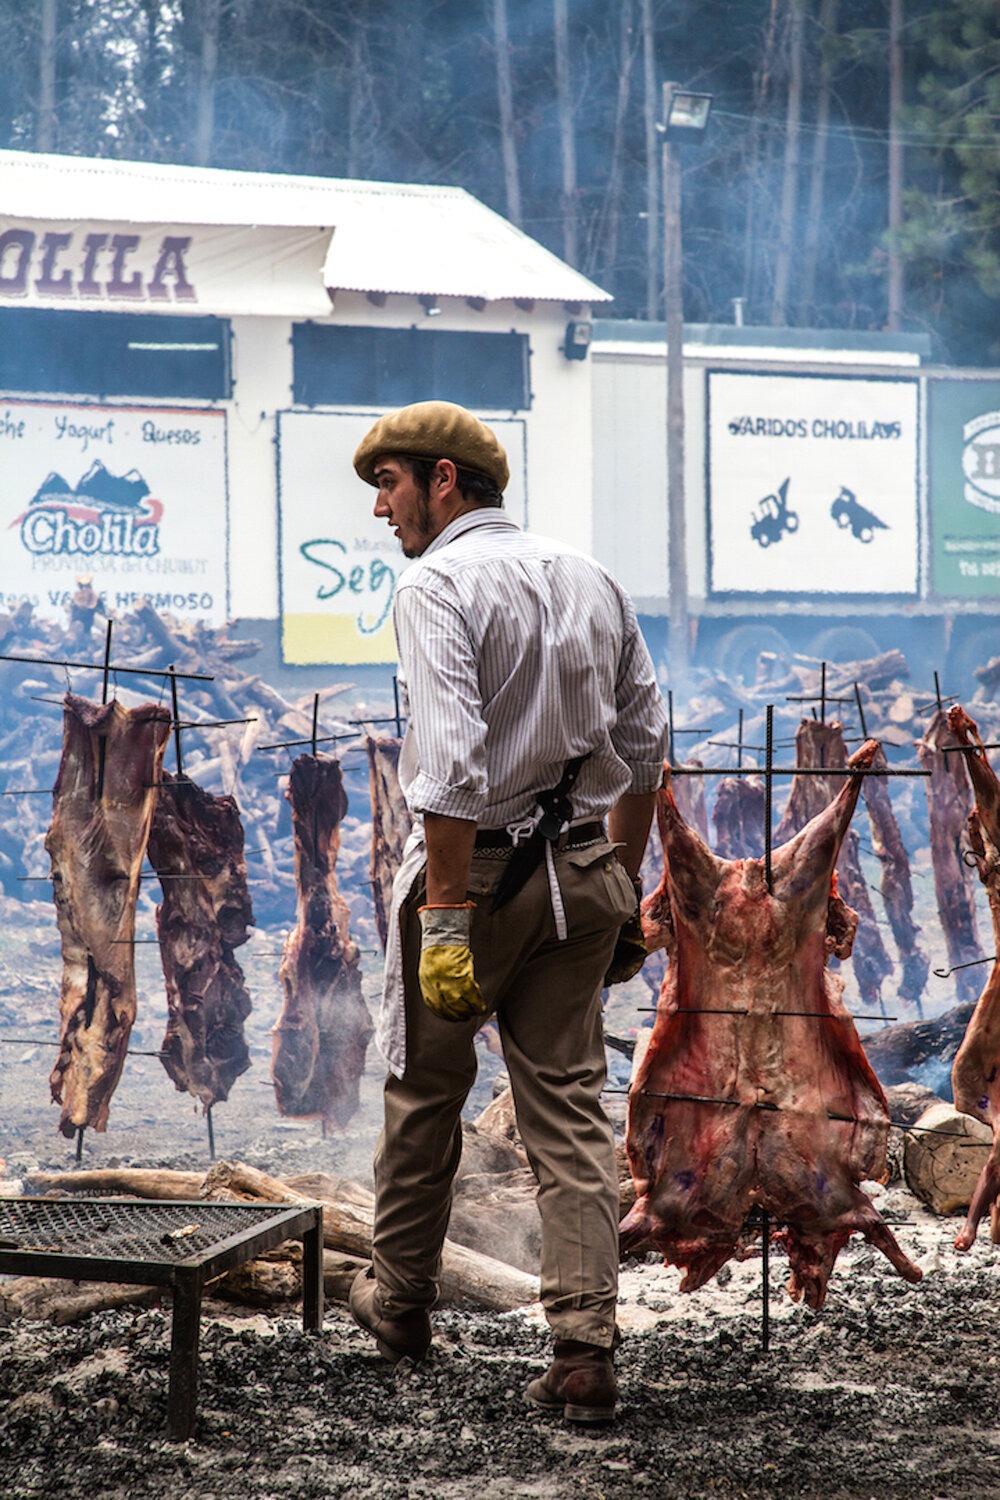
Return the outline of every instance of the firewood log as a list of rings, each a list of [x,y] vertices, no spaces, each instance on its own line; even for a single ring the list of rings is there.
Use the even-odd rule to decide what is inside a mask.
[[[98,1169],[55,1173],[34,1173],[23,1179],[24,1196],[44,1196],[49,1194],[64,1196],[124,1196],[167,1201],[186,1201],[199,1199],[205,1178],[203,1173],[166,1169]]]
[[[74,1281],[47,1277],[22,1277],[0,1286],[0,1306],[5,1314],[37,1321],[47,1321],[60,1326],[77,1321],[93,1312],[131,1304],[147,1305],[158,1300],[161,1294],[160,1288],[110,1283],[81,1284]]]
[[[241,1162],[219,1162],[206,1174],[203,1197],[220,1200],[231,1199],[285,1203],[321,1202],[324,1210],[324,1244],[329,1248],[367,1259],[371,1256],[372,1215],[371,1210],[298,1194],[285,1183]],[[441,1301],[446,1304],[471,1306],[506,1312],[537,1300],[538,1281],[500,1261],[445,1240],[441,1272]]]

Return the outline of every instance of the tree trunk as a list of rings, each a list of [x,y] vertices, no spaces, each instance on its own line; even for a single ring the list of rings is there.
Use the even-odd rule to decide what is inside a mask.
[[[37,149],[42,152],[49,152],[55,149],[58,118],[56,106],[57,50],[57,0],[41,0],[39,67],[39,91],[36,130]]]
[[[562,206],[564,259],[575,268],[579,262],[577,207],[577,184],[574,115],[570,72],[569,47],[568,0],[553,0],[554,16],[556,83],[562,175]]]
[[[744,301],[753,304],[756,298],[760,249],[758,229],[758,204],[765,198],[762,165],[765,154],[762,123],[766,120],[777,31],[778,0],[770,0],[769,14],[762,55],[760,70],[755,79],[754,103],[747,160],[747,203],[744,236],[744,261],[743,295]]]
[[[507,4],[507,0],[493,0],[493,24],[502,157],[504,173],[505,195],[507,217],[518,227],[523,223],[519,171],[516,145]]]
[[[903,217],[902,208],[904,173],[904,150],[901,132],[904,87],[902,34],[904,18],[903,0],[889,0],[889,129],[888,152],[888,235],[887,240],[888,268],[887,327],[890,332],[899,332],[902,326],[904,291],[904,274],[903,261],[898,239]]]
[[[771,326],[786,326],[788,321],[789,290],[794,243],[795,219],[800,153],[800,134],[803,79],[805,0],[789,0],[789,79],[779,238],[771,316]]]
[[[621,206],[623,191],[625,138],[631,99],[631,84],[634,54],[633,0],[620,0],[619,18],[619,37],[616,103],[608,173],[602,206],[587,260],[587,270],[592,274],[600,257],[604,275],[610,280],[617,264]],[[602,241],[604,248],[601,256]]]
[[[667,348],[666,399],[669,631],[670,682],[676,687],[686,685],[689,663],[689,631],[684,454],[683,334],[682,207],[680,149],[668,141],[663,146],[664,260],[664,292]]]
[[[349,46],[349,77],[346,155],[346,177],[351,178],[364,177],[371,158],[373,140],[378,136],[380,123],[378,110],[372,86],[373,69],[370,56],[368,27],[369,23],[367,0],[358,0],[352,10]]]
[[[222,0],[201,0],[201,46],[198,75],[194,149],[194,165],[207,166],[211,160],[214,131],[215,97],[218,66],[219,32]]]
[[[802,284],[800,306],[800,322],[815,327],[817,320],[814,302],[819,240],[823,207],[833,70],[828,42],[837,29],[839,0],[822,0],[819,22],[820,67],[817,94],[815,133],[810,176],[809,206],[806,221],[802,268]]]
[[[646,172],[646,314],[648,319],[654,320],[662,305],[662,264],[659,248],[660,201],[659,196],[660,168],[659,156],[660,146],[656,125],[659,102],[656,80],[655,41],[651,0],[641,0],[641,14],[644,84],[644,120]]]

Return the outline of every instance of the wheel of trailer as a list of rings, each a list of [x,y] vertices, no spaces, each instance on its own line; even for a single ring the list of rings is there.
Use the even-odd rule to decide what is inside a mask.
[[[862,628],[853,626],[828,627],[819,633],[810,644],[807,654],[819,660],[836,663],[867,660],[879,654],[879,647],[870,633]]]
[[[772,626],[747,624],[736,627],[720,640],[715,653],[715,664],[724,676],[732,680],[739,679],[749,686],[756,680],[758,660],[762,653],[774,654],[783,669],[791,663],[791,648],[782,633]]]

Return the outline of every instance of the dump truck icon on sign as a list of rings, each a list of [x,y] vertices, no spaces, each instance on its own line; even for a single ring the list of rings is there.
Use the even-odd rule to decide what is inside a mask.
[[[865,543],[870,543],[876,529],[889,529],[886,523],[857,501],[856,494],[845,486],[842,486],[839,494],[832,504],[831,515],[841,529],[851,528],[854,537]]]
[[[794,533],[799,525],[798,513],[788,508],[787,496],[790,479],[786,478],[780,486],[776,494],[770,494],[760,501],[753,511],[753,521],[751,527],[751,536],[763,549],[780,540],[785,532]]]

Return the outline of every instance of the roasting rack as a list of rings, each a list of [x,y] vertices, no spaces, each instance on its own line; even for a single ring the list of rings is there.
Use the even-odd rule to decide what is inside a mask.
[[[200,721],[180,719],[177,681],[213,682],[214,675],[177,670],[172,662],[167,668],[133,667],[113,663],[111,659],[113,620],[108,618],[103,659],[100,663],[2,654],[0,659],[28,664],[58,666],[73,670],[102,672],[101,703],[107,704],[111,675],[124,674],[165,679],[170,684],[171,704],[170,726],[173,732],[178,780],[167,782],[161,780],[149,784],[180,795],[192,784],[184,776],[181,734],[183,730],[255,722],[253,718]],[[96,796],[99,801],[103,794],[107,742],[101,737],[98,744],[98,774]],[[210,1105],[205,1111],[210,1158],[215,1161],[214,1124]],[[85,1126],[77,1128],[75,1160],[78,1167],[82,1161]],[[1,795],[51,794],[52,789],[7,789]],[[158,939],[133,938],[114,941],[134,946],[157,943]],[[88,954],[88,985],[93,972],[93,958]],[[168,876],[164,879],[198,878],[194,876]],[[52,877],[23,877],[27,879],[47,880]],[[147,1055],[162,1057],[163,1053],[151,1053]]]
[[[201,1303],[205,1286],[214,1278],[291,1239],[302,1239],[302,1325],[308,1332],[323,1327],[322,1207],[318,1205],[242,1204],[195,1201],[152,1202],[101,1198],[65,1199],[0,1199],[0,1272],[169,1288],[173,1301],[167,1408],[167,1428],[172,1439],[183,1441],[193,1433],[197,1398]]]
[[[680,766],[671,768],[671,776],[757,776],[763,778],[765,787],[764,846],[765,882],[769,893],[773,890],[772,858],[773,838],[773,779],[777,776],[833,776],[929,777],[931,772],[922,768],[884,767],[852,769],[848,767],[803,767],[774,765],[774,705],[769,703],[766,707],[766,728],[765,761],[762,767],[747,768],[738,763],[736,767],[725,768]],[[832,701],[825,693],[825,664],[821,703],[825,714],[825,703]],[[918,1001],[916,1005],[918,1016],[922,1019],[922,1009]],[[857,703],[861,709],[860,695],[856,683]],[[801,697],[793,701],[814,701]]]

